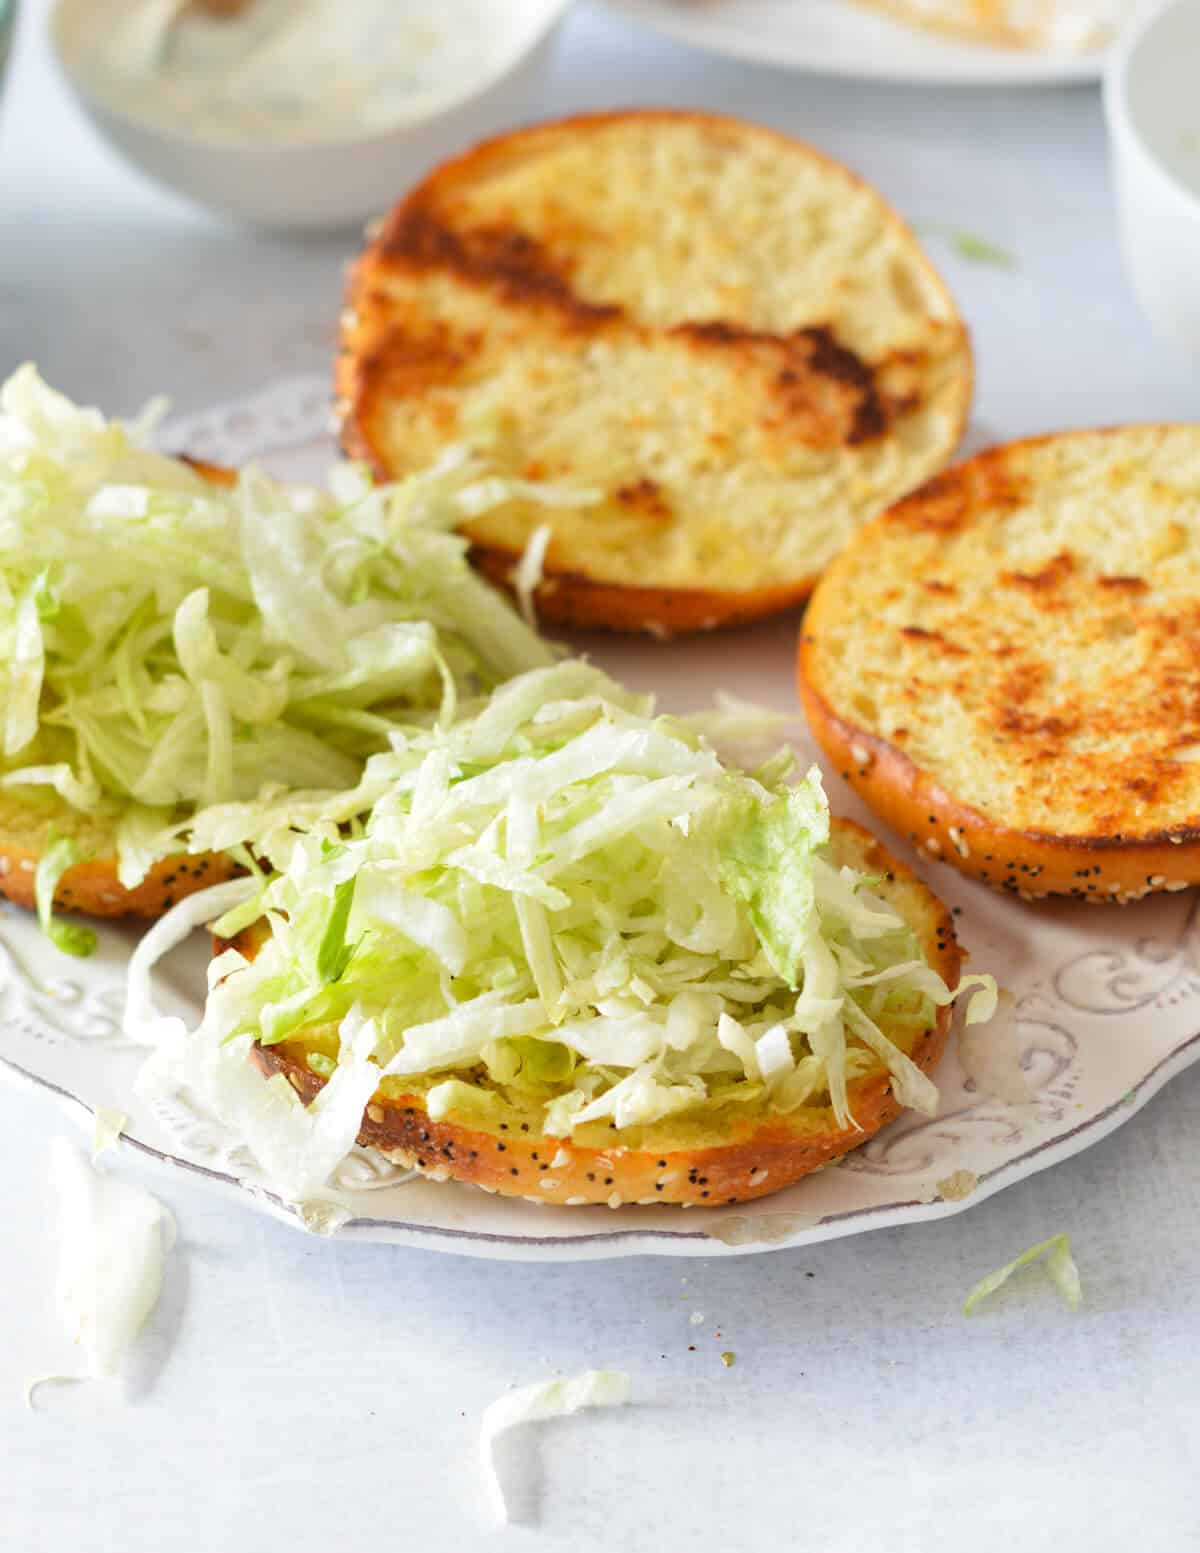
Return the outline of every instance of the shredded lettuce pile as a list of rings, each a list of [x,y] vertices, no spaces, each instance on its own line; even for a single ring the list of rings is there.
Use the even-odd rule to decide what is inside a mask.
[[[209,483],[185,463],[151,451],[155,412],[127,427],[69,403],[26,365],[0,388],[0,785],[22,791],[53,789],[72,809],[116,817],[121,882],[129,888],[188,831],[187,818],[201,806],[257,799],[265,787],[343,790],[358,782],[363,762],[403,723],[453,719],[463,698],[478,696],[513,674],[551,662],[551,653],[502,598],[470,570],[455,524],[515,493],[460,450],[450,450],[434,468],[377,488],[355,467],[334,471],[327,492],[284,486],[251,469],[229,490]]]
[[[584,662],[570,661],[522,675],[495,692],[483,712],[453,724],[393,735],[391,751],[370,758],[359,788],[334,798],[290,794],[272,804],[209,811],[204,844],[225,845],[253,828],[258,851],[277,867],[216,925],[228,937],[263,916],[271,933],[251,963],[231,949],[214,962],[208,1007],[200,1030],[178,1045],[181,1072],[235,1073],[252,1039],[270,1045],[301,1036],[311,1070],[369,1095],[373,1078],[396,1091],[422,1090],[431,1116],[497,1117],[516,1106],[549,1135],[567,1136],[592,1123],[628,1128],[707,1109],[760,1104],[781,1114],[827,1098],[840,1125],[852,1125],[849,1081],[882,1063],[904,1105],[935,1112],[937,1089],[890,1036],[925,1028],[953,994],[926,961],[913,931],[872,889],[879,883],[829,859],[829,811],[816,769],[791,786],[791,754],[779,754],[751,774],[727,768],[688,718],[667,718]],[[131,1025],[153,1037],[148,951],[132,968]],[[290,1115],[304,1110],[281,1078],[275,1100]],[[995,989],[975,1000],[968,1014],[986,1018]],[[236,1105],[245,1123],[241,1078],[229,1076]],[[348,1149],[360,1118],[347,1103]],[[170,917],[155,930],[170,940]]]

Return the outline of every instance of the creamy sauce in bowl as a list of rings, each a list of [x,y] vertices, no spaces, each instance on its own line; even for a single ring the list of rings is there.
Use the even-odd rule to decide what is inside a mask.
[[[62,7],[59,22],[60,47],[73,75],[111,110],[200,140],[283,144],[348,139],[386,130],[462,96],[502,69],[558,8],[546,0],[255,0],[238,17],[218,18],[188,10],[177,0],[93,0]]]

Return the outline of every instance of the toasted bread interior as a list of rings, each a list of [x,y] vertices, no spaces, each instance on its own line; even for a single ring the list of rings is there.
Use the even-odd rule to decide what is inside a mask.
[[[338,379],[346,448],[390,475],[429,461],[451,442],[472,443],[504,472],[592,493],[587,504],[514,500],[473,521],[467,530],[486,555],[519,556],[538,524],[552,525],[545,572],[640,589],[764,592],[764,608],[777,607],[785,584],[803,593],[856,527],[943,464],[961,434],[972,372],[964,328],[942,283],[907,228],[873,190],[808,147],[763,129],[704,114],[643,112],[578,119],[514,133],[442,167],[399,206],[359,263],[350,290]],[[613,610],[611,624],[626,628],[629,613]]]
[[[865,531],[825,576],[806,618],[804,664],[808,682],[837,716],[894,746],[957,801],[1014,830],[1124,842],[1200,822],[1200,427],[1181,425],[1071,434],[994,449],[940,476]]]

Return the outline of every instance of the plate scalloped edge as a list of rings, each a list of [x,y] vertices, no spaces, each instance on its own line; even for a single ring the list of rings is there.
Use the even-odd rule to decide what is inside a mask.
[[[1083,84],[1100,80],[1104,51],[1050,53],[997,48],[909,25],[849,0],[726,0],[699,7],[694,0],[605,0],[610,13],[629,23],[707,52],[746,63],[850,79],[869,79],[915,85],[985,88]]]
[[[396,1244],[490,1259],[536,1261],[608,1259],[633,1255],[676,1256],[712,1256],[792,1249],[871,1230],[945,1218],[963,1212],[1013,1184],[1089,1148],[1134,1116],[1173,1078],[1200,1060],[1200,1032],[1163,1060],[1136,1087],[1102,1113],[1062,1137],[1037,1144],[1026,1153],[981,1176],[972,1192],[959,1199],[911,1200],[849,1210],[807,1222],[803,1214],[778,1212],[757,1217],[787,1221],[784,1233],[724,1240],[701,1228],[676,1230],[627,1228],[561,1237],[516,1236],[353,1215],[322,1231],[295,1206],[253,1182],[185,1158],[123,1133],[115,1146],[167,1168],[179,1170],[234,1199],[249,1200],[271,1217],[303,1231],[362,1241]],[[84,1099],[0,1054],[0,1077],[17,1086],[48,1094],[75,1123],[87,1126],[96,1109]]]

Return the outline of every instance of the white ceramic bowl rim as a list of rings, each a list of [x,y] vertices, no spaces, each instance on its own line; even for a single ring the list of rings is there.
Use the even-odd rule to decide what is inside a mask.
[[[140,130],[183,145],[221,151],[232,155],[281,155],[309,151],[315,147],[358,146],[366,147],[385,142],[402,130],[431,123],[483,94],[514,71],[544,40],[574,0],[531,0],[542,12],[523,33],[516,31],[487,73],[469,79],[462,85],[422,100],[416,110],[398,113],[392,120],[365,133],[322,134],[310,137],[299,136],[267,145],[258,140],[198,135],[130,111],[112,98],[98,94],[82,74],[64,35],[67,17],[75,9],[98,0],[56,0],[50,17],[49,34],[56,61],[70,85],[85,101],[97,103],[108,115]]]
[[[1111,135],[1136,156],[1143,167],[1163,190],[1167,191],[1189,218],[1200,221],[1200,199],[1159,156],[1143,135],[1131,106],[1129,96],[1130,79],[1143,47],[1169,15],[1191,6],[1200,16],[1200,0],[1165,0],[1127,28],[1107,57],[1103,80],[1104,103]]]

